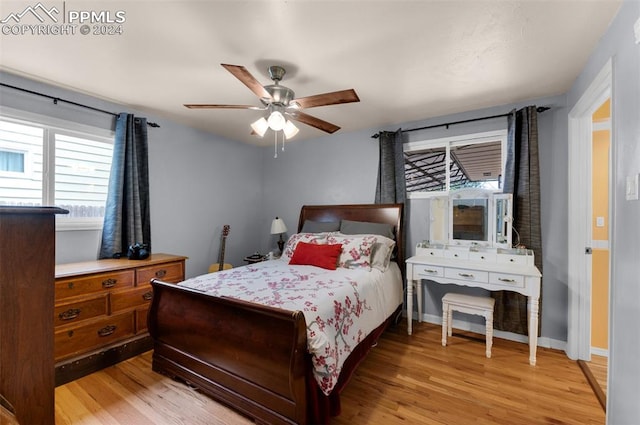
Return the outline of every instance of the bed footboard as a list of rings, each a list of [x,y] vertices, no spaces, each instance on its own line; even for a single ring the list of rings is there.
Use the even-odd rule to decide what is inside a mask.
[[[249,303],[234,299],[213,297],[197,291],[156,280],[151,281],[154,293],[148,317],[148,327],[154,341],[153,370],[183,380],[208,395],[261,422],[271,424],[306,424],[306,376],[305,372],[306,328],[304,314]]]

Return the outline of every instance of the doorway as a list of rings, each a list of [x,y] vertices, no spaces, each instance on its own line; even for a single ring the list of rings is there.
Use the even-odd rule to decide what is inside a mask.
[[[601,282],[603,272],[609,279],[609,265],[612,260],[609,254],[608,246],[611,224],[608,219],[614,216],[613,211],[607,206],[606,213],[593,208],[595,199],[602,195],[602,191],[594,191],[595,184],[592,178],[597,177],[596,165],[602,160],[599,144],[594,145],[594,141],[597,137],[594,132],[594,115],[611,97],[611,79],[612,67],[610,59],[569,114],[569,185],[568,272],[569,304],[567,354],[570,358],[589,362],[592,358],[592,340],[598,339],[598,344],[602,346],[602,337],[607,340],[606,345],[608,355],[609,305],[609,289],[607,284],[605,306],[595,301],[600,301],[601,295],[593,295],[593,290],[602,291],[601,287],[593,287],[594,279]],[[616,180],[612,175],[615,171],[613,167],[608,166],[606,190],[607,204],[612,205],[610,198],[611,182]],[[603,228],[606,228],[606,254],[602,252],[602,236]],[[607,166],[610,153],[614,148],[614,139],[610,136],[610,143],[607,147]],[[606,317],[604,337],[601,325],[603,313]],[[587,364],[580,364],[588,377],[590,370]],[[596,350],[599,356],[605,352]],[[605,263],[607,271],[602,271]],[[593,255],[594,247],[598,251]],[[601,400],[604,408],[606,402]],[[601,381],[603,376],[598,372]],[[595,324],[592,319],[598,320]]]

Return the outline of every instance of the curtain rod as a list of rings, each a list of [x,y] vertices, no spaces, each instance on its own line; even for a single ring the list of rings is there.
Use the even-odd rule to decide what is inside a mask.
[[[506,117],[510,115],[510,113],[505,113],[496,115],[470,119],[438,124],[410,129],[405,130],[401,130],[402,133],[415,131],[428,129],[440,127],[445,127],[448,129],[449,126],[459,124],[478,121],[491,119],[495,118]],[[540,113],[550,109],[551,108],[542,106],[536,108],[537,112]],[[370,136],[373,138],[379,138],[380,132]]]
[[[117,117],[120,115],[115,113],[101,109],[79,103],[72,101],[49,95],[35,91],[11,85],[4,83],[0,83],[0,86],[6,87],[20,91],[39,96],[47,98],[53,100],[53,103],[57,105],[59,101],[87,109],[88,109]],[[158,128],[161,126],[154,122],[147,122],[148,127]]]

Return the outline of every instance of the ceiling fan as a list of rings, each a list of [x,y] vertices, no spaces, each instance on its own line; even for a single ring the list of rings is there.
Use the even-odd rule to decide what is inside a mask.
[[[294,137],[288,134],[287,129],[293,130],[289,134],[294,134],[298,131],[287,118],[303,123],[329,133],[333,133],[340,129],[339,126],[302,112],[301,109],[345,103],[360,102],[355,90],[350,89],[299,98],[295,98],[294,90],[279,84],[287,71],[281,66],[269,66],[268,71],[273,84],[262,86],[244,66],[220,64],[250,89],[261,101],[263,107],[248,105],[204,104],[185,104],[186,108],[199,109],[244,109],[269,111],[268,121],[263,118],[252,124],[253,131],[262,137],[268,128],[276,131],[283,130],[287,138]]]

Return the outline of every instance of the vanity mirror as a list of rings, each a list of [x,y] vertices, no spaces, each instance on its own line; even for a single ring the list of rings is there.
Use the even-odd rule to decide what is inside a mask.
[[[449,196],[432,198],[430,205],[430,239],[431,243],[464,246],[495,247],[511,248],[511,233],[512,195],[479,189],[463,189],[451,192]]]

